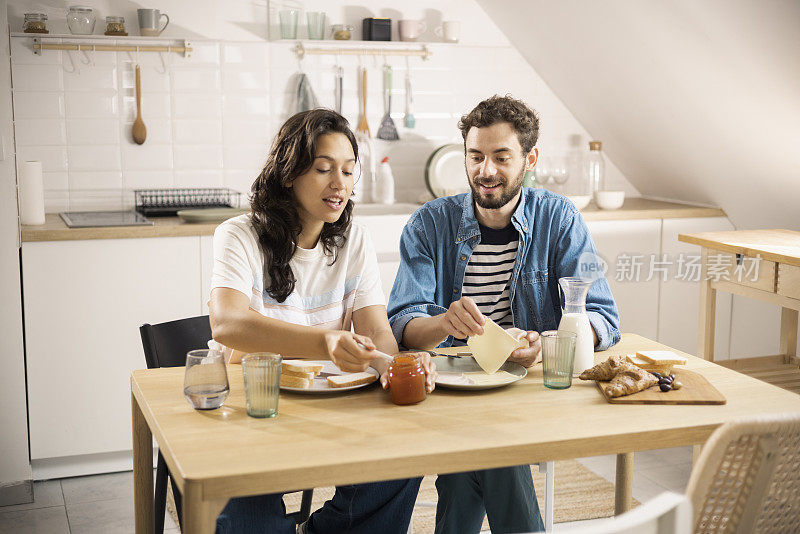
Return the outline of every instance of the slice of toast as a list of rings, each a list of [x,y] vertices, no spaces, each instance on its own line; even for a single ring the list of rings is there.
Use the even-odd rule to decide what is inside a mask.
[[[685,365],[687,363],[687,359],[680,356],[671,351],[651,350],[647,350],[643,351],[637,351],[637,356],[642,359],[651,363],[660,364]]]
[[[625,359],[630,363],[643,370],[660,373],[662,375],[668,375],[672,373],[673,365],[675,364],[669,363],[665,364],[661,363],[656,363],[650,362],[636,355],[628,354]]]
[[[327,376],[327,382],[330,388],[337,388],[348,387],[370,383],[378,379],[373,373],[364,372],[360,372],[358,373],[351,373],[340,375]]]
[[[290,375],[286,375],[282,373],[281,378],[280,385],[286,387],[298,388],[302,389],[306,389],[310,388],[313,382],[313,378],[304,378]]]
[[[282,360],[282,370],[298,373],[313,373],[315,376],[323,370],[324,366],[322,363],[311,362],[307,361],[294,359],[295,360]]]
[[[281,376],[287,376],[299,378],[303,378],[313,380],[317,374],[313,372],[296,372],[284,369],[281,369]]]

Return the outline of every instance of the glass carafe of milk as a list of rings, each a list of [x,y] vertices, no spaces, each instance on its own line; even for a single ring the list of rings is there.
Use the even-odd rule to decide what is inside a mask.
[[[577,376],[586,369],[591,368],[594,364],[594,347],[592,330],[585,307],[585,299],[593,280],[586,280],[576,277],[564,277],[559,279],[563,301],[562,317],[557,330],[574,332],[576,336],[573,375]]]

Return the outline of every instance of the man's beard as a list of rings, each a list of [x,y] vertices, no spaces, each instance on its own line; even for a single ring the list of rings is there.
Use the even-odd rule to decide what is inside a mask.
[[[505,184],[501,180],[500,185],[502,192],[499,197],[488,197],[481,195],[478,186],[482,180],[480,176],[474,180],[468,180],[472,192],[473,198],[478,206],[485,209],[498,209],[509,203],[520,191],[522,187],[525,170],[524,164],[515,181],[510,186]]]

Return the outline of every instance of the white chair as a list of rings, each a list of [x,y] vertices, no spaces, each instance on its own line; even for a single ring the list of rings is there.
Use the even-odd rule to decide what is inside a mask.
[[[559,529],[559,533],[570,534],[689,534],[692,530],[692,508],[690,500],[687,496],[671,492],[665,492],[640,506],[619,516],[613,517],[601,522],[592,522],[587,525],[575,525]]]
[[[554,461],[536,463],[540,473],[545,473],[545,505],[544,520],[546,532],[552,532],[553,527],[554,507]],[[437,503],[432,501],[417,501],[414,506],[425,507],[436,507]],[[409,526],[408,534],[413,534],[413,521]]]

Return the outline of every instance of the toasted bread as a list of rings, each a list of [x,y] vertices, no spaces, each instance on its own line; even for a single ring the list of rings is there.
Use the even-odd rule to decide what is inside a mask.
[[[313,380],[317,373],[311,372],[296,372],[284,369],[281,369],[281,376],[287,376],[299,378],[303,378]]]
[[[286,387],[298,388],[303,389],[308,389],[313,382],[313,378],[304,378],[296,376],[286,375],[282,373],[281,378],[280,385]]]
[[[297,373],[313,373],[315,376],[323,370],[324,364],[295,359],[293,360],[282,360],[282,370]]]
[[[332,388],[337,388],[348,387],[370,383],[377,380],[377,376],[371,373],[365,372],[361,372],[357,373],[350,373],[342,375],[335,375],[327,377],[327,383]]]
[[[687,363],[687,359],[680,356],[671,351],[649,350],[644,351],[637,351],[637,356],[645,361],[656,364],[661,364],[684,365]]]
[[[653,363],[634,355],[628,354],[630,355],[626,355],[626,360],[630,363],[643,370],[660,373],[662,375],[668,375],[672,373],[673,365],[675,364],[667,363],[669,364],[659,363]]]

